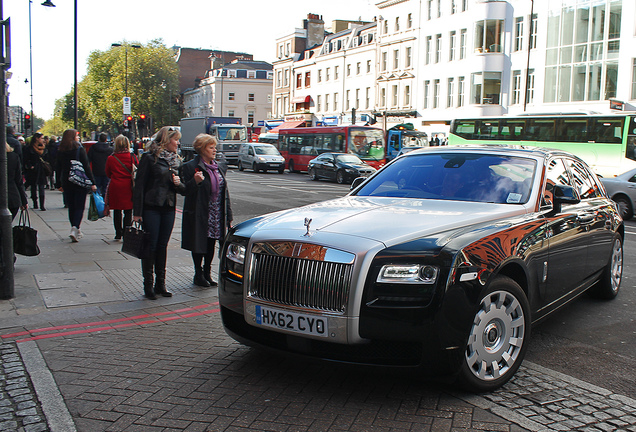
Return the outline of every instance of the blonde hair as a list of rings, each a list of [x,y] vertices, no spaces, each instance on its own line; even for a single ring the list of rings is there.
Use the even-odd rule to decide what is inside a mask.
[[[11,152],[15,150],[7,143],[6,144],[6,150],[7,152]]]
[[[206,147],[212,142],[216,148],[217,144],[217,139],[211,135],[202,133],[197,135],[193,143],[193,147],[196,153],[200,154],[202,150]]]
[[[128,150],[130,149],[130,143],[129,139],[125,136],[120,134],[115,138],[114,145],[114,151],[117,152]]]
[[[169,126],[163,126],[158,132],[155,139],[150,146],[149,151],[153,154],[158,155],[161,151],[165,150],[167,144],[169,144],[172,139],[177,139],[178,141],[181,137],[181,133],[173,127]]]

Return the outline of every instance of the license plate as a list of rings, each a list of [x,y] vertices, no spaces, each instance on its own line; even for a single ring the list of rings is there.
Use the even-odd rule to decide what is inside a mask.
[[[259,305],[255,305],[256,324],[264,326],[304,334],[322,337],[328,337],[327,319],[323,317],[280,310]]]

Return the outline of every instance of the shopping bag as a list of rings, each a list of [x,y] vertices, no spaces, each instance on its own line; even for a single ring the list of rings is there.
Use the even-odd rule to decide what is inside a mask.
[[[99,192],[92,192],[93,199],[94,199],[97,211],[99,218],[105,217],[107,215],[105,212],[105,203],[104,199]]]
[[[93,184],[92,182],[85,172],[83,164],[79,160],[79,156],[80,152],[78,147],[76,157],[77,160],[70,160],[69,182],[85,188],[90,189]]]
[[[30,218],[27,210],[25,209],[20,212],[18,225],[14,226],[12,230],[13,234],[13,245],[14,253],[27,256],[36,256],[40,254],[40,250],[37,244],[37,230],[30,227]]]
[[[150,243],[150,234],[144,231],[140,223],[138,222],[133,222],[133,225],[125,228],[123,235],[122,253],[130,255],[140,259],[146,259],[151,256]]]
[[[96,204],[94,194],[91,194],[90,197],[89,201],[88,216],[88,220],[91,221],[96,221],[99,219],[99,215]]]

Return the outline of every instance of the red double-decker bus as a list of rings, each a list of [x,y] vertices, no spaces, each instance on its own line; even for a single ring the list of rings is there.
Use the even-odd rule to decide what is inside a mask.
[[[324,152],[337,152],[354,154],[367,163],[377,169],[381,168],[386,163],[386,147],[383,129],[361,126],[337,126],[335,127],[315,127],[284,129],[279,129],[279,151],[286,161],[286,167],[290,172],[307,171],[308,162]]]

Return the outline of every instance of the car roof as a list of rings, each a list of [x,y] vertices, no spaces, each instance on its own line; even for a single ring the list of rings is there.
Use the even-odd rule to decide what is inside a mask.
[[[540,147],[517,145],[481,144],[477,145],[473,144],[467,144],[465,145],[423,147],[403,154],[402,157],[411,157],[419,154],[434,153],[464,152],[479,153],[504,154],[512,156],[531,157],[544,159],[553,156],[567,156],[582,160],[575,155],[565,151]]]

